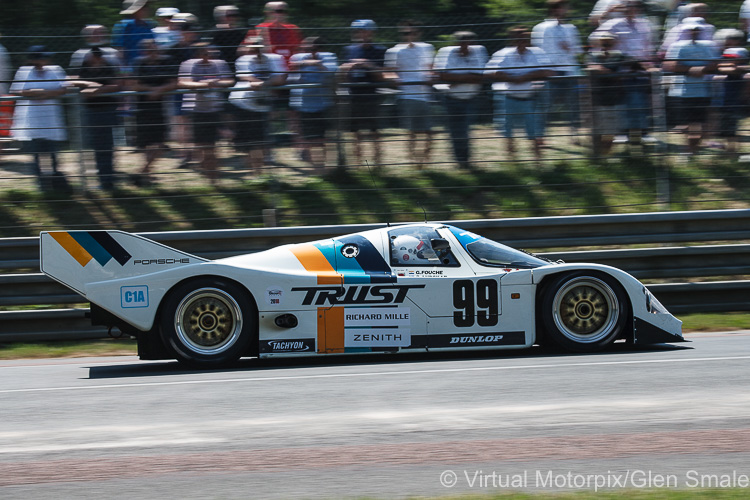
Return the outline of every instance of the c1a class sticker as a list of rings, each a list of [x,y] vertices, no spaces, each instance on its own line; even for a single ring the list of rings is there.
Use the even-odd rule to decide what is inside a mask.
[[[342,247],[341,252],[344,257],[349,258],[356,258],[359,254],[359,247],[355,244],[347,244]]]

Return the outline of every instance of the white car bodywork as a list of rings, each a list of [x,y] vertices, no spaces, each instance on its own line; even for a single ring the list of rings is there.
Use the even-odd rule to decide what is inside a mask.
[[[555,277],[580,274],[603,277],[628,298],[619,306],[627,316],[627,329],[617,336],[639,343],[682,341],[680,321],[667,312],[639,281],[620,269],[594,264],[569,264],[542,262],[529,255],[532,266],[482,262],[467,249],[480,238],[468,232],[440,224],[417,224],[384,228],[303,244],[287,245],[261,252],[212,261],[191,255],[136,235],[118,231],[41,232],[41,271],[76,291],[106,313],[95,315],[138,337],[142,358],[176,357],[157,340],[164,325],[163,303],[176,288],[198,278],[233,282],[246,293],[253,310],[240,311],[253,336],[249,350],[241,355],[280,356],[359,352],[384,352],[468,348],[521,349],[539,342],[539,309],[543,291],[540,286]],[[413,235],[437,247],[442,240],[450,249],[423,255],[396,248],[398,235]]]

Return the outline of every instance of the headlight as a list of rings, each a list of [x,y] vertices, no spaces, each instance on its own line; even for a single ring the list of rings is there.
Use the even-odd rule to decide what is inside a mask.
[[[667,314],[668,311],[649,290],[644,287],[644,292],[646,296],[646,306],[649,313],[656,314]]]

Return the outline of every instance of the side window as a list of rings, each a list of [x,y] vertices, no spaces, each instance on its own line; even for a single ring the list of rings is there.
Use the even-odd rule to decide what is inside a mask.
[[[426,266],[459,267],[458,263],[448,247],[447,243],[433,227],[411,227],[397,228],[389,231],[389,240],[392,266]]]

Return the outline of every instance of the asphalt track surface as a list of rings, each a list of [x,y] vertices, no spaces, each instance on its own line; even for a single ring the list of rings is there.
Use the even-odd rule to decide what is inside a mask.
[[[538,351],[397,357],[355,357],[265,362],[249,360],[233,370],[189,372],[172,362],[142,362],[130,357],[0,362],[0,498],[343,498],[367,496],[381,498],[526,490],[714,486],[711,480],[742,487],[750,469],[750,332],[689,335],[692,343],[636,349],[620,344],[611,352],[589,355],[549,355]]]

